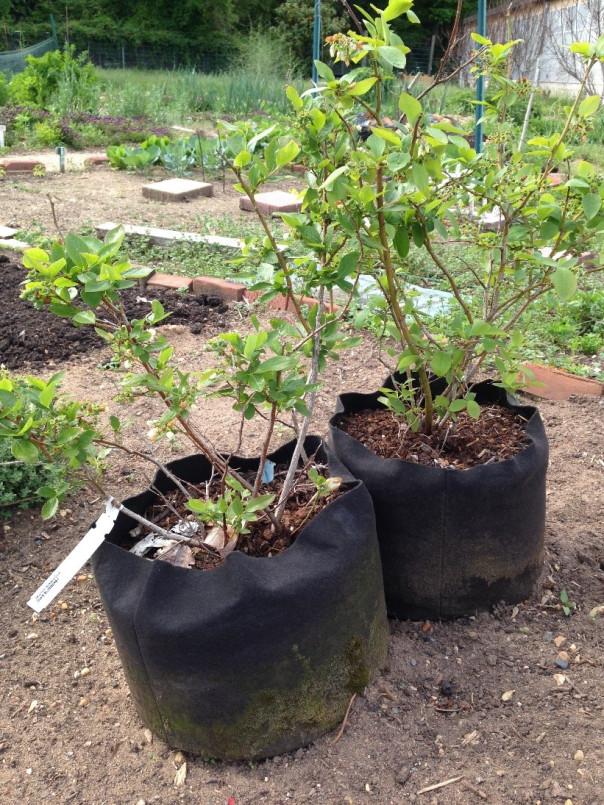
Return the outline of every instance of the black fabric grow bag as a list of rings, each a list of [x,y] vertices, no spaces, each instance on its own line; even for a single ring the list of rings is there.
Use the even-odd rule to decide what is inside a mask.
[[[123,547],[134,522],[122,513],[93,560],[94,572],[134,700],[143,722],[171,746],[221,759],[261,758],[293,749],[309,742],[341,722],[352,693],[361,691],[386,658],[388,630],[373,508],[366,488],[348,474],[335,458],[326,455],[319,438],[307,438],[307,454],[319,449],[322,460],[329,459],[331,474],[343,476],[352,486],[310,521],[290,548],[273,558],[254,558],[235,551],[215,570],[201,571],[137,557]],[[211,476],[207,459],[195,455],[168,464],[175,476],[199,483]],[[141,514],[155,497],[147,491],[124,502],[127,507]],[[269,456],[276,463],[286,462],[292,455],[292,442]],[[242,470],[257,469],[258,459],[233,458],[230,464]],[[160,471],[153,482],[163,493],[174,486]]]
[[[465,470],[423,466],[398,459],[380,458],[337,426],[341,413],[380,408],[379,392],[371,394],[347,393],[338,397],[336,414],[330,421],[330,438],[336,454],[354,476],[364,481],[373,499],[383,568],[386,599],[389,614],[399,618],[442,618],[468,615],[502,601],[514,604],[530,595],[542,568],[545,515],[545,482],[548,459],[548,444],[542,420],[535,407],[521,405],[489,380],[473,387],[478,403],[496,403],[515,410],[527,420],[526,429],[530,444],[511,459]],[[432,385],[436,394],[442,391],[442,386],[436,380]],[[383,385],[393,387],[390,377]]]

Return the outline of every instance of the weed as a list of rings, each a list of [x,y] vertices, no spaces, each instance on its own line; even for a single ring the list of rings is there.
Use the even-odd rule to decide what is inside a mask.
[[[566,590],[562,590],[559,596],[563,612],[566,617],[570,617],[570,616],[576,608],[576,604],[570,600],[568,594]]]

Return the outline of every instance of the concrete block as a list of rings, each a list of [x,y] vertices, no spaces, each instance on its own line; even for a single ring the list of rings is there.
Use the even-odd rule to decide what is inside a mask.
[[[193,293],[217,296],[227,302],[242,301],[246,290],[246,286],[242,284],[214,277],[206,276],[194,277],[191,289]]]
[[[12,238],[8,239],[0,239],[0,248],[15,252],[23,252],[32,247],[30,243],[19,241]]]
[[[271,192],[260,193],[255,196],[255,200],[259,210],[266,215],[276,215],[287,212],[300,212],[302,203],[294,194],[281,191],[269,191]],[[250,211],[254,210],[251,200],[246,196],[241,196],[239,205],[241,210]]]
[[[194,279],[178,275],[172,275],[160,272],[155,272],[146,283],[147,287],[175,290],[183,289],[190,290]]]
[[[211,183],[199,182],[187,179],[174,178],[163,180],[163,181],[143,186],[142,191],[144,197],[152,200],[163,201],[182,201],[201,196],[213,196],[213,187]]]
[[[122,226],[127,236],[137,236],[147,238],[157,245],[170,245],[175,242],[203,243],[229,249],[241,250],[244,244],[244,240],[214,235],[203,235],[173,230],[124,224]],[[104,238],[107,233],[119,225],[112,222],[106,222],[95,227],[98,238]]]

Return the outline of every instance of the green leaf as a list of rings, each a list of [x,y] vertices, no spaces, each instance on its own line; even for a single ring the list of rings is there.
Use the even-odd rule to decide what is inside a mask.
[[[248,143],[248,150],[253,153],[254,149],[262,140],[270,136],[276,128],[275,124],[271,125],[271,126],[255,135]]]
[[[424,165],[417,162],[413,164],[411,172],[413,181],[419,190],[423,192],[427,191],[429,187],[429,175]]]
[[[59,502],[57,497],[50,497],[44,504],[41,510],[41,515],[43,520],[47,520],[53,517],[56,513],[58,508]]]
[[[399,110],[404,114],[411,125],[414,125],[416,121],[422,113],[422,105],[414,96],[404,92],[399,97]]]
[[[483,46],[488,46],[492,44],[491,40],[473,31],[470,35],[473,41]]]
[[[568,301],[575,293],[577,285],[577,279],[574,273],[569,269],[565,267],[558,267],[552,275],[552,283],[558,295],[562,301]]]
[[[318,60],[314,62],[318,75],[326,81],[330,82],[335,81],[335,76],[333,72],[330,67],[326,64]]]
[[[86,262],[83,255],[91,252],[90,246],[84,239],[77,235],[70,233],[65,237],[64,244],[65,251],[70,260],[77,266],[85,266]]]
[[[602,205],[602,201],[599,194],[595,193],[587,193],[582,198],[582,202],[583,208],[588,219],[589,220],[593,219],[597,214],[599,212]]]
[[[409,245],[410,247],[409,236],[407,226],[401,224],[397,229],[394,238],[394,245],[401,259],[405,259],[409,252]]]
[[[281,168],[293,161],[300,151],[300,146],[292,140],[276,152],[276,164],[278,168]]]
[[[279,355],[268,359],[260,364],[257,369],[258,372],[267,373],[282,371],[289,368],[293,368],[298,362],[294,356],[287,356]]]
[[[399,48],[392,46],[382,46],[377,48],[377,52],[381,58],[394,68],[403,69],[406,65],[406,56]]]
[[[233,161],[234,166],[237,168],[241,168],[246,166],[252,161],[252,156],[250,152],[246,150],[243,150],[238,153]]]
[[[437,376],[442,377],[450,370],[452,360],[450,353],[443,351],[432,354],[430,362],[433,371]]]
[[[28,463],[35,463],[38,459],[39,453],[36,445],[29,441],[19,440],[15,440],[11,442],[11,452],[15,459]]]
[[[354,83],[353,83],[347,91],[348,94],[357,97],[361,96],[367,93],[373,87],[377,80],[377,77],[370,77]]]
[[[444,131],[432,126],[428,126],[426,130],[426,134],[430,136],[435,141],[440,144],[446,145],[448,142],[448,138]]]
[[[319,188],[319,190],[324,189],[330,189],[338,177],[344,174],[348,171],[349,167],[348,165],[343,165],[332,172],[325,180]]]
[[[24,252],[23,261],[24,266],[29,269],[32,268],[36,268],[37,264],[41,263],[45,263],[49,260],[49,256],[47,252],[39,248],[29,248]]]
[[[49,384],[39,393],[39,401],[41,405],[45,408],[49,407],[53,399],[55,394],[55,390],[51,384]]]
[[[372,133],[384,140],[392,144],[400,147],[401,141],[398,135],[392,130],[387,128],[377,127],[371,127]]]
[[[600,106],[600,95],[592,95],[585,98],[580,104],[578,110],[578,114],[582,117],[589,117],[593,116]]]
[[[594,50],[594,46],[587,42],[575,42],[570,45],[569,50],[572,52],[582,56],[582,57],[587,58],[593,54]]]
[[[110,415],[109,419],[112,430],[117,433],[120,431],[121,427],[121,423],[118,417],[114,415]]]
[[[265,494],[254,497],[250,500],[246,501],[245,508],[246,512],[255,512],[259,510],[264,509],[273,502],[275,498],[275,494]]]
[[[200,499],[189,499],[186,504],[187,508],[191,511],[195,513],[203,515],[207,514],[210,505],[208,501]]]
[[[93,325],[96,321],[96,317],[94,312],[90,310],[79,311],[79,312],[73,316],[73,321],[78,324],[87,325]]]
[[[474,419],[479,419],[481,411],[480,406],[475,400],[467,400],[466,406],[468,415]]]
[[[294,109],[299,110],[303,107],[304,104],[297,91],[291,84],[286,87],[286,95],[288,99],[294,108]]]
[[[466,409],[467,405],[467,401],[464,399],[456,399],[451,402],[449,406],[449,411],[453,413],[457,413],[462,411]]]
[[[386,144],[385,140],[373,134],[371,134],[366,141],[366,144],[375,158],[380,158],[384,152]]]
[[[381,13],[382,19],[385,21],[390,21],[410,11],[413,4],[412,0],[390,0],[386,8]]]

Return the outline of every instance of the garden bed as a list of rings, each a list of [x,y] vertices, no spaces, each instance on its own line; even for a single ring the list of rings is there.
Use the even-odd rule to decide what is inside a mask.
[[[65,361],[81,353],[103,346],[103,341],[91,328],[74,326],[70,321],[62,319],[46,311],[38,311],[28,302],[20,299],[21,283],[24,278],[24,272],[18,264],[0,261],[0,295],[5,311],[0,322],[0,363],[11,369],[17,369],[27,366],[38,366]],[[194,334],[223,329],[227,308],[219,297],[203,295],[185,294],[175,291],[131,288],[123,293],[123,300],[129,317],[142,318],[149,312],[148,300],[158,299],[171,314],[167,323],[187,325]]]
[[[75,544],[100,509],[96,493],[84,491],[66,504],[56,526],[43,525],[36,514],[20,512],[4,526],[1,564],[4,697],[1,717],[1,778],[6,801],[95,801],[224,804],[233,796],[236,805],[295,803],[403,803],[412,801],[459,805],[482,801],[527,803],[571,800],[578,804],[599,802],[604,759],[599,732],[602,710],[601,623],[588,617],[591,608],[603,602],[604,564],[599,504],[604,466],[604,408],[598,400],[540,404],[551,444],[545,574],[535,596],[526,603],[452,623],[393,623],[389,668],[367,692],[354,700],[342,738],[330,734],[309,748],[257,764],[216,764],[191,756],[182,757],[144,731],[132,705],[110,631],[94,582],[86,569],[38,620],[24,605],[30,594]],[[322,391],[314,431],[324,432],[338,392],[363,384],[377,388],[384,378],[373,340],[368,339],[332,368],[330,384]],[[65,388],[76,397],[85,393],[113,410],[115,389],[89,358],[66,367]],[[224,400],[214,400],[204,413],[213,442],[231,450],[237,442],[237,417]],[[183,331],[172,336],[178,359],[191,368],[205,367],[197,337]],[[119,457],[128,493],[147,485],[141,464]],[[126,436],[133,447],[143,444],[139,420],[128,426]],[[429,795],[416,795],[423,787],[461,776],[460,780]],[[561,610],[560,591],[565,590],[576,608],[568,619]],[[175,788],[174,777],[186,759],[185,784]],[[560,650],[568,652],[569,669],[556,666]],[[566,639],[559,649],[554,641],[559,635]],[[246,439],[255,450],[253,429]],[[281,433],[275,443],[290,437]]]

